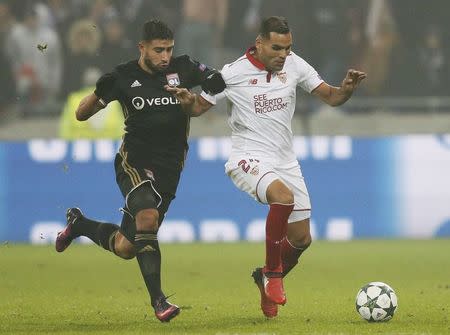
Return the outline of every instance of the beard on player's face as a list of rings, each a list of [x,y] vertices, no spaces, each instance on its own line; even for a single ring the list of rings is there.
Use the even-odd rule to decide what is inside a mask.
[[[160,68],[158,67],[146,56],[145,58],[144,56],[144,62],[147,67],[153,72],[160,72]]]
[[[149,56],[144,56],[144,62],[147,67],[153,72],[159,73],[161,72],[165,72],[169,63],[160,63],[156,64],[151,60]]]

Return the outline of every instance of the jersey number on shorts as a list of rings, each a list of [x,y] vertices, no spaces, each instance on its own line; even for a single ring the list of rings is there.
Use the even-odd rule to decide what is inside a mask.
[[[239,160],[238,166],[240,166],[245,173],[248,173],[251,167],[249,163],[245,160],[241,160],[240,162]],[[251,163],[254,162],[259,163],[259,160],[255,159],[249,159],[250,164]]]

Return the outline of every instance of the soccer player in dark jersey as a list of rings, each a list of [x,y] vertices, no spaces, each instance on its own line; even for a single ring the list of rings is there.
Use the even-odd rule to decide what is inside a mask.
[[[203,89],[215,94],[224,90],[225,84],[219,72],[195,61],[186,56],[172,57],[174,42],[173,34],[166,24],[158,20],[152,20],[144,23],[142,39],[139,44],[140,58],[117,66],[113,71],[102,76],[97,82],[95,91],[81,101],[76,113],[76,118],[80,121],[85,121],[102,109],[111,101],[118,100],[122,107],[125,118],[125,133],[122,144],[115,158],[116,181],[125,199],[121,226],[89,219],[77,208],[70,208],[67,212],[67,225],[63,231],[58,234],[55,247],[58,252],[62,252],[71,244],[72,240],[80,236],[86,236],[105,249],[124,259],[131,259],[136,257],[157,318],[163,322],[169,321],[181,312],[179,307],[170,303],[161,288],[161,254],[157,237],[158,229],[171,202],[174,198],[188,148],[189,117],[178,100],[165,89],[166,85],[188,89],[200,85]]]

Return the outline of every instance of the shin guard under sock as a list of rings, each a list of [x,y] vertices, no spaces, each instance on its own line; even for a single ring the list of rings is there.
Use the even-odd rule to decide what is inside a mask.
[[[147,231],[138,231],[135,236],[135,241],[134,245],[136,249],[136,256],[139,266],[153,305],[156,300],[163,295],[161,288],[161,279],[160,275],[161,265],[161,254],[157,238],[157,234],[155,232]]]
[[[271,204],[269,212],[267,216],[266,225],[266,270],[273,272],[282,272],[281,251],[281,243],[287,232],[287,225],[288,219],[293,209],[294,205],[280,204]]]

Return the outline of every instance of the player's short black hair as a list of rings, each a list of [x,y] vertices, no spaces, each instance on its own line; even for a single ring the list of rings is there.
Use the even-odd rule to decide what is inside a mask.
[[[151,41],[156,39],[169,40],[174,40],[174,35],[171,29],[167,25],[167,24],[157,19],[153,19],[144,23],[142,33],[142,40],[147,41]]]
[[[260,26],[260,30],[259,33],[262,37],[267,39],[270,38],[270,33],[273,32],[280,34],[286,34],[290,32],[290,29],[286,18],[279,16],[272,16],[263,19]]]

